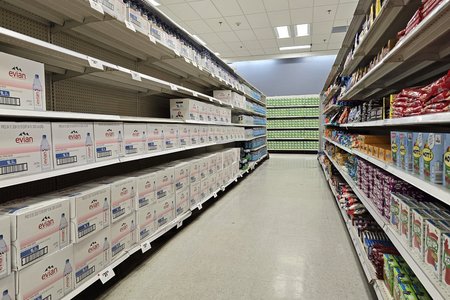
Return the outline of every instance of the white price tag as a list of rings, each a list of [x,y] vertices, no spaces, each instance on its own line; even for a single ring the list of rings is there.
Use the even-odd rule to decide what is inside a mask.
[[[231,105],[231,108],[234,109],[234,105]]]
[[[177,50],[175,49],[173,50],[176,56],[180,56],[180,52]]]
[[[96,68],[102,70],[104,70],[103,64],[100,61],[90,57],[88,57],[88,62],[91,67]]]
[[[200,71],[203,71],[203,67],[201,65],[197,66],[199,67]]]
[[[170,86],[171,90],[176,91],[178,91],[177,85],[176,87],[174,84],[170,84]]]
[[[136,32],[136,30],[133,24],[130,22],[126,20],[125,19],[125,24],[127,28],[134,32]]]
[[[91,8],[101,13],[102,14],[104,14],[104,12],[103,8],[100,3],[97,2],[93,0],[89,0]]]
[[[190,63],[190,60],[189,59],[185,57],[184,59],[186,63]]]
[[[198,93],[194,91],[193,90],[192,94],[194,97],[198,97]]]
[[[222,101],[220,100],[218,100],[218,102],[221,106],[222,105]]]
[[[198,210],[201,210],[202,209],[202,205],[200,202],[197,206]]]
[[[214,193],[213,197],[214,195],[214,198],[217,198],[217,193]]]
[[[214,79],[216,77],[214,73],[211,73],[211,75]]]
[[[215,102],[214,101],[212,97],[209,97],[209,101],[211,102]]]
[[[154,43],[155,45],[156,43],[156,38],[150,34],[149,33],[149,37],[150,41]]]
[[[103,284],[104,284],[116,275],[111,267],[109,267],[104,270],[97,276],[99,276],[102,283]]]
[[[138,81],[142,81],[141,77],[139,73],[135,72],[132,71],[131,73],[132,79]]]
[[[178,229],[183,225],[183,221],[179,221],[177,224],[177,229]]]
[[[146,241],[141,244],[141,249],[142,253],[144,253],[151,249],[151,245],[149,240]]]
[[[198,67],[197,63],[194,61],[192,61],[192,62],[195,67]]]

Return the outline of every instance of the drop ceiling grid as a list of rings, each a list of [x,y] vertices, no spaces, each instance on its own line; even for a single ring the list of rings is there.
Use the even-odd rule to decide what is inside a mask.
[[[197,35],[206,42],[207,46],[212,50],[220,53],[223,58],[230,61],[251,55],[266,58],[275,58],[283,54],[296,53],[296,51],[280,51],[278,47],[312,44],[312,48],[302,52],[314,52],[311,54],[320,55],[321,50],[328,54],[332,51],[337,51],[342,43],[344,34],[331,34],[332,27],[349,25],[358,0],[158,0],[162,4],[158,8],[189,32]],[[306,37],[295,37],[294,24],[311,23],[311,35]],[[285,39],[277,39],[275,34],[274,27],[289,24],[292,37]]]

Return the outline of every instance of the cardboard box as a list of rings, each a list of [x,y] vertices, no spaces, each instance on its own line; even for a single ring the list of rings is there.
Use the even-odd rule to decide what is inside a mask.
[[[8,276],[11,272],[11,230],[10,217],[6,216],[0,215],[0,278]]]
[[[443,176],[443,170],[444,148],[444,134],[438,133],[424,133],[424,146],[422,151],[422,155],[424,163],[424,175],[425,179],[437,184],[442,184]]]
[[[422,152],[424,144],[423,135],[425,135],[421,132],[414,132],[413,135],[413,172],[421,177],[423,177],[424,176],[423,171],[424,170]]]
[[[159,168],[155,168],[156,174],[156,196],[158,201],[170,195],[174,194],[175,189],[174,184],[175,179],[174,168],[170,166],[162,166]]]
[[[445,140],[444,147],[445,151],[444,156],[444,166],[443,164],[444,169],[443,174],[443,180],[444,186],[449,189],[450,189],[450,134],[445,134]]]
[[[210,181],[209,177],[206,178],[201,180],[201,184],[200,189],[201,189],[200,198],[200,202],[201,202],[207,199],[207,197],[209,197],[211,193],[210,192]]]
[[[142,242],[149,238],[149,237],[153,235],[157,228],[157,217],[156,219],[158,203],[156,203],[149,205],[145,206],[137,211],[136,213],[138,228],[138,242]]]
[[[149,23],[147,18],[142,15],[140,9],[134,5],[129,5],[131,6],[127,6],[126,15],[126,20],[132,24],[137,32],[139,32],[145,35],[148,35],[150,31]]]
[[[40,63],[12,55],[0,52],[0,108],[7,109],[31,110],[46,111],[46,102],[45,79],[44,65]]]
[[[425,264],[431,268],[436,277],[440,279],[442,268],[443,240],[443,235],[450,233],[450,224],[448,221],[438,220],[426,220],[426,231],[424,260]]]
[[[164,128],[162,124],[147,123],[147,133],[146,150],[148,153],[155,152],[163,151],[164,149]]]
[[[389,220],[392,227],[398,234],[400,234],[401,228],[400,212],[401,208],[400,200],[398,196],[394,194],[391,194],[390,211],[390,216]]]
[[[147,153],[147,146],[146,148],[147,140],[147,124],[141,123],[124,123],[124,152],[123,150],[125,156],[139,155]]]
[[[43,122],[37,123],[28,123],[0,122],[0,153],[0,178],[2,179],[17,176],[25,176],[31,174],[39,173],[53,169],[52,156],[53,158],[51,143],[52,143],[50,123]]]
[[[97,232],[81,242],[73,246],[74,253],[75,275],[75,286],[78,287],[91,278],[95,276],[106,267],[110,264],[111,258],[111,235],[110,228],[109,227]]]
[[[57,251],[68,245],[70,238],[70,229],[69,222],[70,210],[68,198],[57,198],[49,196],[42,196],[42,197],[27,199],[21,199],[3,204],[0,208],[0,214],[5,214],[10,217],[11,225],[11,241],[12,267],[19,270],[29,266]]]
[[[186,125],[182,124],[184,125],[179,125],[178,131],[179,135],[179,143],[180,147],[187,147],[191,145],[190,130],[190,126],[188,125]]]
[[[392,160],[394,165],[399,167],[401,166],[401,162],[399,150],[400,146],[399,144],[400,140],[400,133],[395,131],[391,131],[391,144]]]
[[[442,244],[443,248],[442,251],[442,261],[441,280],[447,289],[448,288],[450,287],[450,235],[449,233],[445,233],[442,238],[443,238],[443,242]]]
[[[400,154],[401,164],[402,169],[406,170],[407,171],[412,171],[413,169],[413,133],[411,132],[401,132],[399,137],[400,141],[400,146],[399,150]]]
[[[190,179],[189,176],[190,166],[190,162],[188,161],[176,161],[171,163],[170,162],[169,166],[173,167],[174,173],[174,185],[175,191],[183,190],[189,187],[189,183]]]
[[[13,273],[8,276],[2,279],[0,279],[0,292],[2,293],[3,299],[7,300],[11,299],[12,300],[16,299],[15,296],[16,296],[15,281],[15,273]]]
[[[106,13],[121,21],[124,21],[126,14],[126,7],[125,3],[119,0],[95,0],[93,1],[97,2],[101,4],[104,11]]]
[[[200,134],[199,136],[200,140],[200,144],[203,144],[208,143],[209,126],[200,126]]]
[[[231,90],[214,90],[213,93],[213,97],[224,102],[229,104],[235,104],[233,103],[232,103],[233,97],[233,91]]]
[[[16,277],[17,299],[23,300],[30,299],[60,299],[72,291],[75,285],[74,280],[74,270],[73,247],[71,245],[53,253],[42,260],[23,269],[18,272]]]
[[[156,196],[156,173],[151,171],[152,169],[143,170],[129,175],[136,178],[137,191],[137,195],[136,199],[137,201],[134,206],[137,211],[147,206],[151,206],[155,205],[157,201]]]
[[[164,130],[165,148],[166,150],[178,148],[180,147],[179,143],[178,134],[178,125],[164,125]]]
[[[190,199],[189,204],[191,208],[201,202],[200,195],[201,197],[201,183],[199,180],[198,182],[190,184],[190,188],[189,199]]]
[[[427,220],[437,220],[442,219],[438,215],[434,214],[433,210],[420,208],[416,208],[412,210],[412,240],[411,244],[412,252],[416,254],[423,259],[425,251],[425,246],[426,238],[425,240],[426,233],[426,229],[425,225]]]
[[[191,120],[195,121],[206,120],[200,118],[201,110],[202,103],[198,101],[192,99],[186,98],[180,99],[170,99],[170,115],[171,119],[186,120]]]
[[[78,243],[86,238],[95,234],[101,230],[109,226],[111,213],[111,191],[109,185],[99,184],[88,184],[64,190],[57,193],[60,197],[68,198],[70,205],[70,211],[71,239],[72,243]]]
[[[209,126],[208,129],[208,143],[217,143],[218,138],[216,134],[215,126]]]
[[[200,182],[201,178],[200,169],[201,171],[201,159],[193,159],[190,161],[189,180],[189,184]]]
[[[400,206],[400,234],[401,238],[405,243],[406,245],[411,246],[411,242],[412,220],[412,209],[420,207],[419,203],[413,199],[405,196],[398,195],[399,202]]]
[[[190,203],[189,192],[190,190],[188,186],[187,188],[179,190],[176,191],[175,196],[175,217],[177,217],[183,214],[188,211],[190,207]]]
[[[112,159],[116,159],[122,155],[123,145],[123,123],[117,122],[95,122],[94,125],[95,151],[95,161],[102,161]]]
[[[209,173],[209,158],[207,157],[203,157],[199,159],[200,161],[200,180],[202,180],[206,179]]]
[[[190,126],[190,130],[191,144],[192,146],[197,145],[200,143],[200,133],[201,127],[199,126]]]
[[[111,202],[111,223],[117,222],[121,219],[130,214],[134,211],[137,195],[137,185],[136,178],[133,177],[121,176],[114,177],[105,179],[99,181],[99,183],[109,186],[111,192],[110,196]]]
[[[116,222],[111,225],[111,260],[112,262],[116,260],[120,257],[135,244],[137,240],[136,221],[136,216],[135,212],[134,212],[119,220],[121,221]]]
[[[174,219],[175,209],[175,194],[172,194],[158,201],[157,206],[156,204],[157,225],[157,229],[159,229],[163,227],[169,223]]]

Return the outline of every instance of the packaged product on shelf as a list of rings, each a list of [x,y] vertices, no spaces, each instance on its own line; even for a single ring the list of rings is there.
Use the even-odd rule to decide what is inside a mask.
[[[147,153],[147,146],[146,148],[147,140],[147,124],[143,123],[124,123],[124,155],[126,156],[139,155]]]
[[[179,148],[178,130],[178,126],[176,125],[169,125],[165,124],[163,130],[164,132],[165,148],[167,150],[178,148]]]
[[[198,181],[198,182],[190,184],[189,193],[189,204],[191,208],[201,202],[200,196],[201,194],[201,181]]]
[[[189,184],[191,184],[199,182],[201,180],[200,175],[201,164],[201,160],[200,158],[196,158],[191,160],[190,161],[189,180]]]
[[[12,265],[11,256],[11,229],[10,218],[7,216],[0,215],[0,278],[8,276],[11,272],[11,263]]]
[[[111,223],[117,222],[117,221],[134,212],[137,194],[137,185],[136,178],[132,177],[124,176],[116,176],[118,177],[113,177],[99,180],[98,184],[99,183],[110,187],[111,215]]]
[[[148,123],[147,126],[147,134],[146,149],[148,153],[163,151],[165,149],[164,146],[164,126],[161,124]]]
[[[139,7],[132,2],[129,2],[127,6],[126,13],[126,21],[132,24],[132,25],[136,31],[141,33],[145,35],[149,35],[149,23],[146,17],[141,14],[141,11]]]
[[[397,195],[392,194],[391,196],[390,203],[390,218],[389,218],[391,226],[393,227],[396,232],[400,234],[401,229],[400,210],[400,200]]]
[[[124,2],[119,0],[92,0],[101,4],[104,11],[108,14],[121,21],[125,21],[126,11],[126,6]]]
[[[209,127],[207,126],[200,126],[200,131],[199,136],[200,144],[204,144],[208,143]]]
[[[443,245],[442,254],[442,262],[441,279],[442,283],[447,287],[445,288],[450,288],[450,233],[445,233],[443,236],[442,247]]]
[[[206,121],[211,122],[212,120],[213,115],[211,114],[211,110],[216,106],[212,105],[206,103],[200,102],[198,103],[199,107],[199,121]]]
[[[440,278],[442,267],[443,241],[443,235],[450,232],[450,224],[448,221],[440,220],[426,220],[426,228],[425,249],[424,258],[425,264],[430,267],[437,278]]]
[[[156,168],[151,172],[155,171],[156,175],[156,196],[158,201],[162,201],[160,200],[168,196],[173,195],[175,190],[174,185],[174,169],[173,167],[165,166],[161,166],[160,168]]]
[[[75,285],[74,272],[73,247],[71,245],[49,255],[42,260],[32,265],[17,272],[16,276],[17,298],[18,300],[35,299],[60,299],[62,298],[73,290]]]
[[[15,282],[16,273],[13,273],[8,276],[4,278],[0,279],[0,291],[2,294],[3,299],[8,300],[14,300],[16,295]]]
[[[444,147],[444,135],[440,133],[424,133],[424,145],[422,153],[424,164],[424,175],[425,179],[430,181],[433,183],[442,184],[443,176],[443,169]]]
[[[0,214],[9,216],[11,224],[11,255],[12,267],[19,270],[31,265],[68,245],[70,241],[70,226],[69,222],[70,210],[68,199],[55,197],[50,195],[46,195],[41,197],[26,199],[19,199],[15,201],[4,203],[0,208]]]
[[[176,191],[175,196],[175,217],[177,217],[188,211],[190,206],[189,201],[189,187],[187,187],[187,188],[179,190]]]
[[[158,205],[156,202],[153,204],[145,206],[137,211],[136,215],[138,227],[138,242],[142,242],[149,238],[156,231],[157,225],[157,217],[156,219]]]
[[[192,146],[200,144],[200,135],[201,127],[199,126],[191,126],[190,133],[190,137],[191,143],[190,143]]]
[[[178,128],[179,136],[179,143],[180,147],[186,147],[191,145],[190,132],[191,126],[183,124],[184,125],[179,125],[179,130]]]
[[[399,152],[399,141],[400,133],[398,132],[392,131],[391,134],[391,147],[393,164],[396,166],[401,166],[400,163],[401,162]]]
[[[440,215],[435,214],[433,210],[429,209],[416,208],[412,210],[412,241],[411,245],[412,249],[412,252],[419,256],[423,261],[425,251],[426,235],[426,220],[438,220],[442,219]]]
[[[449,134],[445,134],[445,139],[444,148],[445,150],[443,162],[444,162],[443,168],[444,166],[443,179],[444,186],[450,189],[450,132]]]
[[[55,169],[77,166],[93,163],[95,161],[93,123],[51,123],[52,131],[54,166]]]
[[[105,160],[118,158],[122,155],[123,145],[123,123],[115,122],[95,122],[94,125],[95,152],[95,157],[96,161],[101,161]]]
[[[0,83],[0,108],[7,109],[29,110],[46,111],[46,106],[45,77],[44,64],[33,61],[12,55],[0,52]]]
[[[198,101],[192,99],[186,98],[180,99],[170,99],[170,113],[171,119],[186,120],[191,120],[196,121],[207,120],[200,118],[200,112],[201,108],[204,104]]]
[[[107,266],[109,265],[111,258],[111,236],[110,227],[107,227],[79,243],[73,245],[75,273],[75,287],[78,287],[91,278],[95,276]]]
[[[413,133],[411,132],[401,132],[400,135],[400,150],[399,148],[401,162],[401,166],[404,170],[408,171],[412,171],[413,165],[413,152],[412,154],[413,148]]]
[[[109,226],[111,213],[111,200],[110,202],[111,193],[110,186],[101,184],[88,184],[56,192],[55,194],[69,199],[70,209],[71,243],[77,243],[105,228]]]
[[[411,246],[411,231],[413,230],[412,225],[412,209],[420,207],[419,203],[415,200],[411,198],[404,196],[398,195],[399,202],[400,206],[400,235],[402,239],[406,245]]]
[[[0,122],[0,139],[2,142],[0,145],[0,180],[3,179],[16,176],[22,176],[47,171],[53,169],[52,156],[53,158],[51,143],[52,142],[50,124],[45,122],[39,123],[26,123]]]
[[[157,229],[163,227],[169,223],[174,219],[175,201],[175,194],[171,194],[171,195],[159,200],[156,206],[157,226]]]
[[[208,126],[208,143],[216,143],[218,142],[218,138],[216,134],[216,127],[214,126]]]
[[[175,191],[182,190],[188,188],[190,179],[189,177],[189,173],[191,166],[191,165],[190,161],[185,160],[187,161],[175,161],[168,164],[169,167],[173,167],[174,177],[174,185]]]
[[[111,227],[111,263],[119,258],[137,242],[136,217],[136,213],[134,212],[119,221],[112,224]]]
[[[209,190],[210,190],[210,176],[209,176],[204,179],[201,180],[201,184],[200,188],[201,192],[200,193],[200,198],[203,200],[201,201],[208,199],[205,197],[207,197],[211,194]]]
[[[393,292],[394,280],[394,267],[398,267],[398,262],[397,264],[396,256],[392,254],[383,254],[384,266],[383,273],[384,281],[392,296]]]
[[[214,90],[213,93],[213,97],[224,102],[228,104],[233,104],[234,106],[234,103],[232,103],[233,98],[233,94],[234,92],[230,90]]]
[[[207,157],[202,157],[198,160],[200,160],[200,180],[202,180],[206,179],[209,173],[209,167],[208,169],[209,162],[209,158]]]
[[[423,133],[421,132],[414,132],[413,135],[413,169],[414,173],[422,177],[423,177],[423,169],[424,171],[422,153],[424,142],[423,137]]]
[[[131,176],[136,178],[137,191],[137,195],[136,199],[137,201],[134,206],[136,210],[140,210],[142,208],[150,205],[154,205],[156,202],[156,174],[149,169],[129,174]]]

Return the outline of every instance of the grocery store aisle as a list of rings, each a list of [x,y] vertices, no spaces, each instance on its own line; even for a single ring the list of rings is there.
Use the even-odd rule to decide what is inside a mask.
[[[274,155],[234,188],[171,239],[138,268],[105,292],[101,299],[279,299],[373,299],[356,258],[339,213],[334,203],[315,156],[309,155],[279,155]]]

